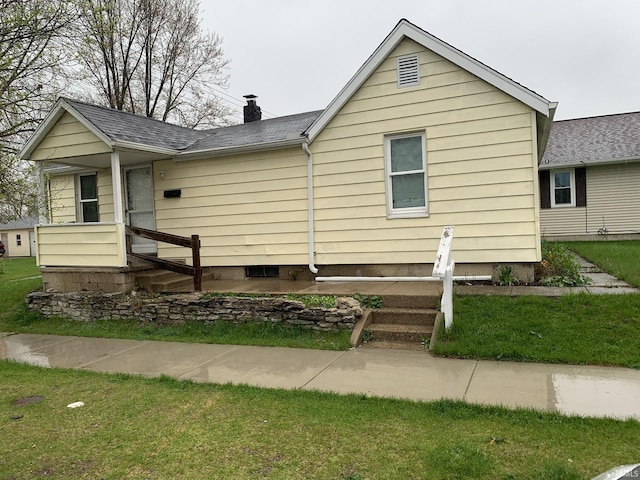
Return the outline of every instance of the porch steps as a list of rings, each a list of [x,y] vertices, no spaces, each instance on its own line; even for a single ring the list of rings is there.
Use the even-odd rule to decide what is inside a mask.
[[[366,348],[390,348],[410,350],[423,350],[431,337],[437,313],[436,307],[439,300],[439,296],[409,295],[382,296],[382,308],[372,310],[372,323],[365,328],[362,346]]]
[[[183,291],[187,288],[193,288],[193,277],[166,270],[158,269],[151,269],[136,274],[136,285],[140,288],[153,292],[176,292]],[[203,270],[202,281],[213,280],[214,276],[213,273],[208,273]]]

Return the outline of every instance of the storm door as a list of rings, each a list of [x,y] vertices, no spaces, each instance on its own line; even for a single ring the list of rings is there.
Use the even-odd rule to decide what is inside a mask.
[[[145,166],[143,167],[129,168],[125,169],[125,177],[126,219],[128,225],[154,230],[155,226],[154,201],[154,193],[151,166]],[[132,249],[133,253],[153,254],[157,252],[157,247],[155,241],[134,236],[132,240]]]

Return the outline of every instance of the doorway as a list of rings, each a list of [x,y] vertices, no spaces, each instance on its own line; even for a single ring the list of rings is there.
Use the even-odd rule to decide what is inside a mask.
[[[125,205],[126,221],[128,225],[153,230],[155,230],[154,193],[151,165],[148,166],[125,168]],[[157,253],[157,245],[155,241],[134,236],[132,239],[132,253],[153,254]]]

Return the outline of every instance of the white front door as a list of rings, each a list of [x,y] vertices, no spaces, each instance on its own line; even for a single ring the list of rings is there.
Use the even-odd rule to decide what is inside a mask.
[[[125,169],[125,186],[126,210],[127,224],[138,227],[154,230],[155,226],[154,201],[154,193],[151,166],[146,166]],[[156,241],[133,236],[132,239],[132,252],[137,253],[152,254],[157,252]]]

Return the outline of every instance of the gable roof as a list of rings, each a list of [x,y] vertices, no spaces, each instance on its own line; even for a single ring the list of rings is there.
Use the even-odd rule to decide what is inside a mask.
[[[301,144],[304,140],[303,132],[322,112],[317,111],[206,130],[196,130],[171,124],[150,118],[105,107],[66,98],[60,98],[53,109],[39,127],[21,152],[21,158],[27,158],[65,112],[69,112],[73,116],[111,148],[127,148],[141,150],[156,151],[185,158],[191,158],[206,155],[238,153],[253,149],[277,148],[290,145]]]
[[[305,141],[312,142],[315,138],[382,62],[403,39],[409,38],[494,86],[527,105],[537,112],[538,144],[538,156],[542,155],[556,104],[550,102],[539,95],[423,30],[403,18],[334,99],[326,109],[243,124],[206,130],[196,130],[171,124],[146,117],[65,98],[61,98],[24,147],[20,154],[21,159],[28,159],[32,153],[64,113],[68,112],[112,149],[125,149],[142,151],[170,156],[176,160],[235,154],[253,151],[280,148],[301,144]]]
[[[640,160],[640,112],[617,114],[566,120],[553,122],[547,148],[540,165],[540,169],[548,169],[562,167],[571,167]]]
[[[31,229],[40,223],[38,217],[25,217],[27,218],[18,219],[4,224],[0,224],[0,231],[19,230],[26,230]]]
[[[465,70],[469,72],[527,105],[545,117],[549,117],[555,107],[554,103],[550,102],[541,96],[452,46],[418,27],[405,19],[401,19],[397,25],[368,59],[306,132],[311,143],[323,129],[348,101],[352,96],[404,38],[409,38]]]

